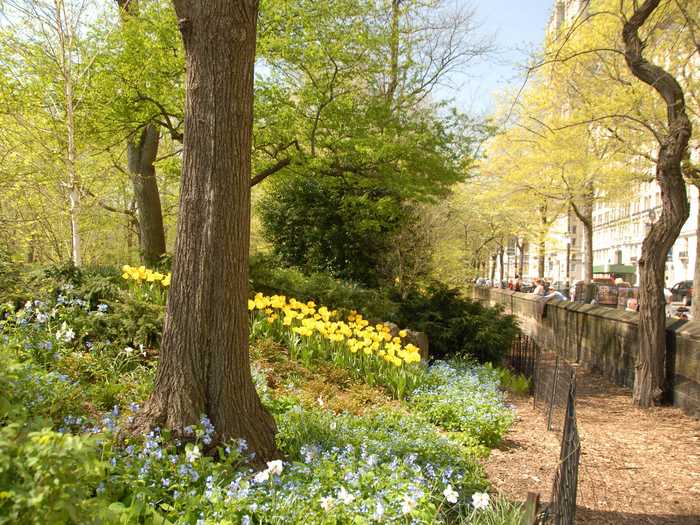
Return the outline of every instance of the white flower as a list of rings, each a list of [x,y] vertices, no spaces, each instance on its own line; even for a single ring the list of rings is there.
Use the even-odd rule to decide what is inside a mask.
[[[128,356],[132,355],[135,350],[132,347],[128,346],[124,348],[124,353]]]
[[[401,509],[402,509],[403,514],[408,514],[412,512],[416,507],[417,503],[414,499],[407,495],[403,495],[403,500]]]
[[[472,506],[476,509],[483,509],[489,507],[489,495],[484,492],[475,492],[472,496]]]
[[[201,453],[198,447],[198,446],[195,445],[194,447],[186,451],[186,460],[191,463],[195,462],[197,459],[201,457]]]
[[[334,503],[334,498],[331,496],[321,497],[321,507],[324,511],[328,511],[333,507]]]
[[[332,421],[330,424],[330,428],[331,430],[335,430],[337,425],[335,421]]]
[[[281,475],[281,474],[283,470],[283,462],[280,460],[275,460],[267,462],[268,470],[269,474],[276,475]]]
[[[44,323],[48,320],[48,316],[45,314],[40,312],[40,313],[37,314],[36,319],[38,323]]]
[[[355,500],[355,496],[347,491],[345,487],[341,487],[341,488],[338,492],[337,496],[339,500],[343,503],[347,505],[351,503]]]
[[[319,395],[318,399],[317,397],[317,402],[319,406],[323,408],[324,406],[324,402],[322,396]]]
[[[450,485],[449,484],[443,492],[443,494],[445,498],[448,502],[453,504],[457,502],[458,500],[458,493],[453,489],[454,488]]]
[[[254,476],[253,481],[256,483],[262,483],[268,480],[269,480],[269,478],[270,474],[268,470],[264,470],[259,472]]]
[[[381,520],[384,514],[385,510],[383,505],[380,500],[379,502],[378,500],[375,511],[373,515],[373,519],[377,521]]]
[[[73,340],[75,336],[75,332],[71,329],[69,328],[64,334],[64,340],[67,342],[69,342]]]

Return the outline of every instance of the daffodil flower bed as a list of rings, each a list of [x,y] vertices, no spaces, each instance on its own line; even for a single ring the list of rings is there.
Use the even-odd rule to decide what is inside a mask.
[[[303,302],[277,295],[269,296],[259,293],[248,301],[248,308],[251,313],[251,334],[253,338],[263,335],[272,337],[288,348],[292,359],[299,360],[307,366],[312,366],[314,362],[329,361],[350,371],[353,376],[360,378],[370,385],[383,385],[396,399],[402,399],[420,384],[425,373],[425,366],[421,361],[419,348],[405,341],[408,331],[402,330],[392,337],[390,328],[383,324],[372,325],[358,313],[353,310],[343,319],[337,310],[331,310],[324,306],[317,306],[313,301]]]
[[[167,290],[170,285],[172,273],[163,273],[149,269],[142,265],[138,267],[123,264],[122,269],[122,277],[131,286],[133,291],[142,299],[149,299],[164,305],[167,295]]]

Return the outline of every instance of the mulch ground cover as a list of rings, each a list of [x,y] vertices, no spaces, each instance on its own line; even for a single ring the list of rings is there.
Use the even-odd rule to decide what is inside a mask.
[[[595,374],[579,371],[577,386],[577,418],[582,446],[576,520],[578,524],[615,525],[700,525],[700,422],[671,407],[659,407],[642,411],[631,405],[631,390],[614,385]],[[517,418],[502,447],[493,451],[485,465],[494,489],[510,499],[524,501],[529,491],[539,492],[544,501],[549,499],[559,455],[559,434],[546,431],[545,418],[541,410],[533,408],[532,399],[514,398],[510,400],[516,408]]]

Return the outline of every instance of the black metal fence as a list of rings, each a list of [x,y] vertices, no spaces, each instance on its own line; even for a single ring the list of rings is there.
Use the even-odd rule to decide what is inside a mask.
[[[537,361],[537,356],[539,349],[531,337],[521,334],[513,342],[508,358],[509,363],[511,367],[531,380],[533,378]]]
[[[578,472],[581,450],[581,446],[577,426],[575,406],[576,392],[575,371],[572,371],[569,386],[560,453],[559,465],[554,480],[551,501],[548,514],[554,525],[573,525],[575,521],[578,479]]]
[[[531,337],[521,334],[514,342],[508,356],[508,362],[511,368],[524,375],[531,381],[531,391],[535,407],[541,409],[546,416],[547,430],[554,431],[560,431],[563,426],[565,410],[574,367],[556,353],[543,350],[534,341]]]
[[[560,458],[554,481],[550,504],[538,519],[538,523],[553,523],[557,525],[573,525],[575,517],[579,462],[581,447],[577,428],[575,407],[576,399],[576,368],[554,352],[548,352],[540,348],[533,339],[525,335],[520,335],[514,342],[508,357],[510,366],[530,379],[534,405],[541,410],[545,417],[547,431],[562,431]]]

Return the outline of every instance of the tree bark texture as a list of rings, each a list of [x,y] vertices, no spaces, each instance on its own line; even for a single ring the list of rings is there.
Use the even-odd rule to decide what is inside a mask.
[[[143,262],[148,266],[153,266],[159,263],[161,256],[166,252],[161,202],[158,188],[154,163],[156,159],[159,145],[159,130],[155,125],[149,124],[143,128],[138,140],[131,139],[127,145],[128,168],[132,181],[139,219],[140,249]]]
[[[196,2],[174,0],[186,52],[187,81],[182,186],[174,255],[173,276],[168,303],[159,365],[153,392],[137,423],[141,428],[160,424],[181,433],[185,426],[197,422],[202,414],[207,414],[216,428],[216,440],[243,437],[260,462],[277,456],[274,439],[276,430],[274,420],[264,409],[254,387],[251,375],[248,348],[247,280],[250,227],[250,186],[253,104],[253,73],[258,5],[257,0],[211,0]]]
[[[640,260],[640,301],[639,336],[640,346],[635,372],[633,403],[641,407],[648,407],[661,400],[665,383],[665,359],[666,355],[664,278],[667,255],[689,215],[689,208],[681,166],[686,153],[692,130],[692,126],[685,109],[684,93],[675,78],[662,68],[650,62],[643,57],[644,44],[639,35],[639,31],[659,5],[661,0],[646,0],[637,6],[631,17],[624,23],[622,33],[625,49],[625,60],[633,75],[653,88],[666,103],[668,131],[659,136],[659,147],[656,164],[655,177],[661,189],[662,211],[659,219],[651,228],[643,242]]]
[[[138,138],[134,137],[130,138],[127,145],[127,163],[132,182],[139,222],[139,235],[141,258],[144,264],[148,266],[153,266],[160,262],[160,258],[166,251],[161,201],[158,188],[154,163],[157,157],[160,138],[159,127],[153,124],[147,124],[142,130]],[[116,0],[124,23],[128,17],[139,17],[139,6],[137,0]]]
[[[80,188],[80,181],[77,169],[77,154],[75,120],[75,101],[73,89],[72,66],[70,48],[73,36],[71,32],[72,28],[69,24],[66,24],[67,33],[60,32],[60,40],[62,48],[62,71],[63,75],[66,118],[66,163],[68,179],[68,190],[69,212],[71,231],[71,259],[74,266],[78,267],[82,265],[81,250],[81,241],[79,219],[81,205]]]

